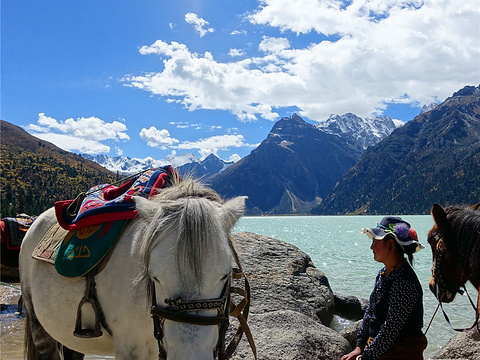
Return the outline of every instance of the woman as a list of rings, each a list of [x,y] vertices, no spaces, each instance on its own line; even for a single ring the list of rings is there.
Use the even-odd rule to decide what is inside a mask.
[[[406,222],[398,217],[384,217],[378,227],[362,229],[363,233],[373,240],[371,246],[375,260],[385,265],[377,275],[374,289],[370,297],[370,303],[366,310],[361,327],[357,335],[357,347],[350,353],[343,356],[341,360],[405,359],[412,360],[423,359],[423,352],[427,345],[427,339],[421,330],[423,326],[423,316],[422,289],[417,277],[412,268],[413,262],[413,254],[425,247],[420,244],[415,230]],[[406,253],[408,260],[404,257]]]

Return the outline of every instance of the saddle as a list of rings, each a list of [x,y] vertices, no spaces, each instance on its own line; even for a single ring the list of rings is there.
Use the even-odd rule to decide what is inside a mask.
[[[15,217],[6,217],[1,219],[0,224],[0,236],[1,242],[5,244],[7,250],[19,250],[24,237],[26,233],[36,218],[36,216],[31,216],[24,214],[20,214]]]
[[[88,338],[101,336],[100,323],[100,317],[102,312],[96,299],[95,276],[104,266],[118,238],[128,221],[138,216],[133,199],[134,195],[149,198],[157,194],[159,189],[172,185],[172,176],[177,175],[171,165],[166,167],[147,170],[133,176],[121,186],[106,184],[94,186],[86,193],[80,194],[76,199],[55,202],[55,211],[58,222],[49,229],[33,251],[32,257],[54,265],[60,275],[68,277],[86,276],[86,289],[77,311],[77,320],[74,335],[78,337]],[[81,307],[88,302],[93,308],[95,315],[95,329],[83,329],[81,322]],[[102,322],[103,327],[108,330],[108,326]]]

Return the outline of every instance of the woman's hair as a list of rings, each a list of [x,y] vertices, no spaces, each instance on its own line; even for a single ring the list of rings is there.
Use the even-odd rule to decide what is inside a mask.
[[[408,261],[413,268],[414,261],[413,254],[415,252],[417,244],[413,244],[405,246],[400,245],[395,239],[393,235],[387,234],[383,239],[385,242],[391,239],[392,239],[395,245],[395,249],[403,258],[406,253],[408,260]]]

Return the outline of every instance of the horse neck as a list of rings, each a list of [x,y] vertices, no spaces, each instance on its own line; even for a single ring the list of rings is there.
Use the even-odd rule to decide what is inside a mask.
[[[478,291],[480,284],[480,212],[468,209],[457,207],[452,207],[448,217],[452,225],[450,234],[446,238],[447,246],[447,250],[452,261],[456,263],[461,272],[461,280],[463,285],[469,280]]]

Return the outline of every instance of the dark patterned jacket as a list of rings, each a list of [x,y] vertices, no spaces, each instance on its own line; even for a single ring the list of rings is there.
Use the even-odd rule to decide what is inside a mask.
[[[390,273],[388,277],[384,277],[385,268],[381,269],[376,278],[374,289],[370,297],[370,302],[366,310],[361,327],[357,335],[357,346],[365,346],[369,338],[374,338],[364,350],[362,360],[375,360],[387,352],[398,339],[422,336],[423,318],[423,292],[417,276],[409,264],[405,263],[402,267]]]

